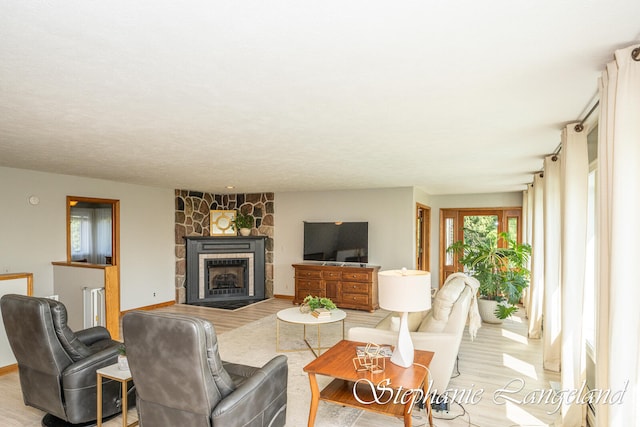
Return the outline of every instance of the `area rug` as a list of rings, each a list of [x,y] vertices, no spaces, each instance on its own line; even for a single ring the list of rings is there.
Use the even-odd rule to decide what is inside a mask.
[[[277,355],[276,348],[276,318],[274,314],[246,325],[219,335],[219,350],[223,360],[255,366],[261,366]],[[288,357],[288,389],[287,426],[297,427],[307,424],[311,397],[308,375],[303,371],[304,366],[313,360],[314,356],[310,350],[294,352],[281,352]],[[315,425],[319,427],[351,427],[364,411],[325,402],[320,402]],[[303,340],[303,326],[281,322],[280,329],[280,348],[287,349],[302,348],[306,346]],[[322,345],[332,345],[342,338],[341,322],[321,326]],[[307,328],[307,337],[313,344],[318,339],[313,328]],[[318,376],[317,380],[321,389],[331,381],[329,377]],[[350,326],[347,320],[346,329]]]

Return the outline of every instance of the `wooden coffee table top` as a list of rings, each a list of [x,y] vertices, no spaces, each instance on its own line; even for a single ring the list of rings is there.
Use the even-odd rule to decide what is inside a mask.
[[[321,400],[374,412],[403,418],[405,427],[411,427],[412,423],[411,411],[415,402],[421,400],[428,393],[428,367],[433,357],[434,352],[415,350],[414,357],[414,364],[406,369],[394,364],[387,357],[384,371],[380,373],[373,373],[369,371],[356,371],[352,359],[356,357],[356,348],[367,343],[342,340],[306,366],[304,370],[309,376],[312,395],[310,407],[308,427],[314,426],[319,402]],[[391,392],[386,392],[381,397],[376,390],[379,383],[387,390],[397,390],[400,394],[408,391],[409,395],[404,399],[392,399]],[[316,378],[317,374],[335,378],[320,392]],[[433,425],[429,404],[427,410],[429,414],[429,425]]]
[[[366,343],[343,340],[304,367],[304,372],[328,376],[349,381],[356,381],[360,379],[368,379],[375,384],[383,380],[389,379],[391,388],[401,387],[414,389],[420,388],[426,376],[424,367],[428,367],[433,357],[434,352],[415,350],[414,365],[408,368],[404,368],[394,364],[387,358],[384,372],[374,374],[367,371],[356,371],[352,361],[356,356],[356,346],[366,346]]]

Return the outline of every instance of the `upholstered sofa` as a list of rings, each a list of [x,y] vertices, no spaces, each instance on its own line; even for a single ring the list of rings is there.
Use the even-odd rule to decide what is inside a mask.
[[[477,280],[462,273],[456,273],[449,276],[443,286],[435,295],[432,302],[432,309],[427,311],[409,314],[409,325],[410,333],[415,349],[433,351],[434,356],[430,365],[431,381],[430,391],[440,395],[446,389],[451,377],[467,320],[469,319],[469,332],[473,339],[477,330],[481,324],[477,307],[476,296],[479,284]],[[399,313],[391,313],[374,328],[354,327],[348,331],[348,340],[394,345],[396,344],[399,322]]]

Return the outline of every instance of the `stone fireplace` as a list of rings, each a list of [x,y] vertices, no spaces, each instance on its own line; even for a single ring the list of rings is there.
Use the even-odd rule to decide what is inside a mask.
[[[185,237],[191,237],[210,236],[210,210],[233,210],[254,216],[255,220],[251,235],[256,237],[261,236],[265,237],[265,272],[264,285],[266,298],[273,296],[274,253],[274,234],[275,204],[274,193],[245,193],[219,194],[180,189],[175,189],[175,274],[176,302],[181,303],[187,302],[186,264],[186,252]]]
[[[186,302],[190,304],[199,304],[215,302],[245,300],[261,300],[265,298],[265,237],[185,237],[186,247]]]

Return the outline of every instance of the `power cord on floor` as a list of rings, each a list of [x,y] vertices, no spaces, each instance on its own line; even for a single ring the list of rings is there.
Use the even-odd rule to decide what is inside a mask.
[[[455,415],[451,417],[442,417],[438,416],[432,411],[433,420],[451,421],[462,417],[467,416],[467,426],[483,427],[471,422],[470,413],[466,411],[463,405],[455,401],[451,402],[455,404],[461,408],[462,413]],[[434,421],[434,427],[438,427],[436,423]]]

